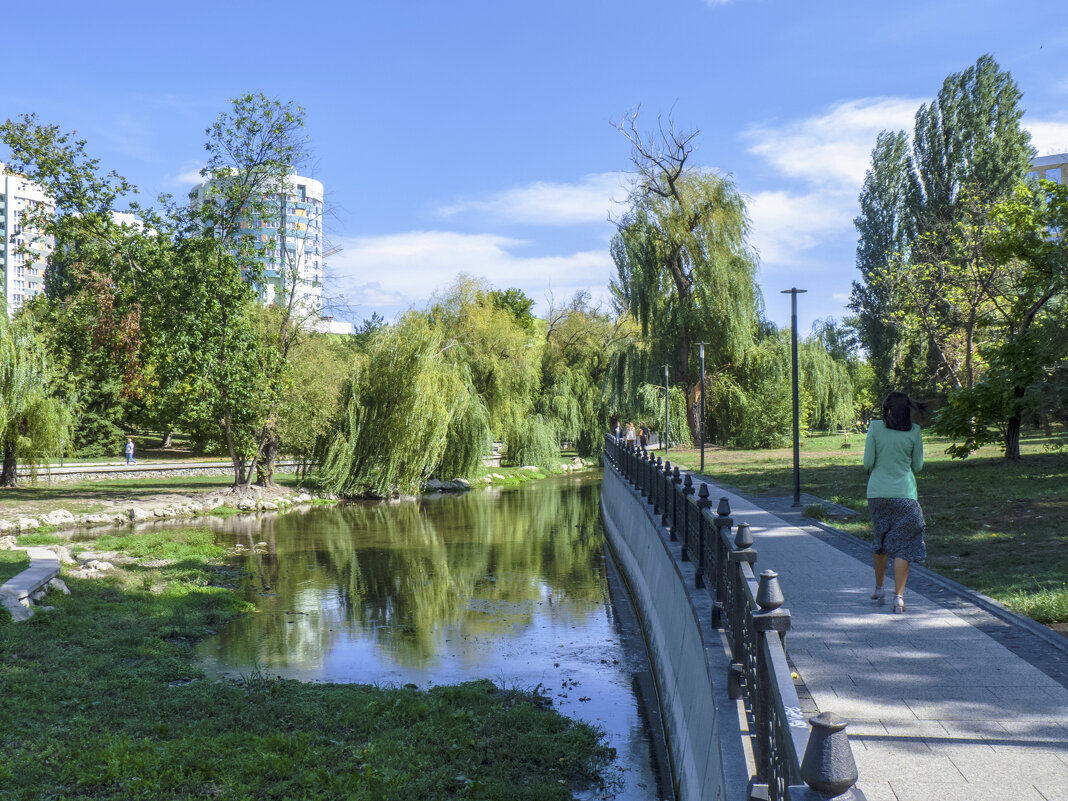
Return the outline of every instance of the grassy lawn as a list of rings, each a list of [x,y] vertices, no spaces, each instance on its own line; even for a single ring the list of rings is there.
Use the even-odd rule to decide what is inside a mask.
[[[0,585],[5,583],[16,575],[29,567],[29,555],[24,551],[0,550]]]
[[[995,447],[988,447],[963,461],[951,459],[943,452],[948,442],[925,432],[925,467],[918,477],[919,497],[927,522],[928,567],[995,599],[1017,612],[1045,623],[1068,623],[1068,452],[1050,447],[1050,440],[1036,434],[1026,435],[1021,443],[1022,459],[1014,464],[1003,459]],[[865,539],[871,539],[865,492],[867,478],[862,466],[864,436],[851,435],[846,449],[841,436],[816,436],[805,441],[801,449],[801,490],[861,512],[860,519],[831,521],[836,527]],[[745,495],[792,495],[792,450],[744,451],[706,448],[706,473],[711,480],[737,488]],[[700,464],[698,450],[673,448],[668,455],[673,464],[694,468]]]
[[[51,611],[39,611],[27,622],[15,623],[0,609],[0,685],[5,689],[0,711],[0,794],[6,799],[353,799],[568,799],[572,788],[599,782],[611,757],[596,729],[560,716],[540,695],[481,682],[422,690],[361,685],[307,684],[254,673],[237,682],[206,682],[194,659],[194,643],[223,622],[251,610],[235,593],[218,585],[232,580],[210,530],[193,528],[71,543],[75,550],[88,546],[120,550],[140,560],[91,579],[63,575],[72,595],[50,594]]]

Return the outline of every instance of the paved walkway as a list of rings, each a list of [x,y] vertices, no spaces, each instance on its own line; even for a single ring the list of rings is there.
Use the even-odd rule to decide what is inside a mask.
[[[904,616],[891,613],[892,588],[885,604],[876,606],[869,598],[874,583],[868,546],[825,527],[803,526],[799,514],[773,514],[738,495],[709,484],[713,499],[728,496],[735,523],[750,523],[759,557],[755,570],[776,569],[794,625],[786,640],[787,649],[817,708],[847,717],[861,788],[869,801],[1068,801],[1068,645],[1006,615],[991,614],[981,599],[914,570],[906,591]]]

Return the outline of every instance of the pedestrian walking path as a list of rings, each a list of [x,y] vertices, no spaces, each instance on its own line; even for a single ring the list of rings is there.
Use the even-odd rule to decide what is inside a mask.
[[[903,616],[892,613],[890,588],[884,605],[869,600],[874,584],[869,552],[852,537],[799,527],[799,514],[793,522],[710,483],[711,497],[729,497],[734,524],[750,523],[758,556],[756,571],[777,570],[793,624],[785,646],[819,711],[831,711],[851,721],[848,729],[860,777],[857,785],[870,801],[1068,801],[1068,639],[1063,647],[1052,632],[1045,636],[1033,622],[1017,622],[1011,614],[991,614],[982,599],[914,571],[908,582]]]

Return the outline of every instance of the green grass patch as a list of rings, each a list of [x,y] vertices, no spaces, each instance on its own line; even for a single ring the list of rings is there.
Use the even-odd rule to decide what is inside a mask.
[[[569,799],[572,788],[599,784],[612,755],[595,728],[557,714],[543,696],[482,681],[424,691],[363,685],[307,684],[254,672],[239,682],[207,682],[193,657],[196,639],[252,607],[219,583],[228,578],[206,553],[204,532],[169,532],[98,539],[96,543],[155,558],[177,553],[179,562],[163,567],[127,565],[96,579],[65,578],[73,594],[49,596],[53,611],[40,611],[23,623],[0,622],[0,679],[5,699],[0,706],[0,786],[8,799],[340,799],[387,801],[415,799]],[[171,539],[186,550],[168,551]]]
[[[927,523],[928,567],[991,597],[1017,611],[1045,623],[1068,622],[1068,594],[1064,582],[1068,572],[1068,452],[1054,446],[1060,439],[1032,432],[1021,438],[1021,460],[1009,463],[992,445],[964,460],[952,459],[944,453],[949,441],[925,432],[925,467],[918,477],[919,498]],[[853,447],[843,451],[841,435],[810,437],[801,452],[801,490],[860,512],[860,519],[834,520],[835,527],[870,541],[866,494],[867,476],[862,466],[863,436],[849,437]],[[750,496],[792,494],[792,450],[738,451],[718,448],[706,451],[706,474],[714,481],[733,487]],[[696,469],[700,453],[693,449],[672,449],[671,463]]]
[[[123,536],[108,534],[101,535],[93,540],[94,550],[118,551],[140,558],[155,558],[172,560],[185,559],[196,559],[209,560],[222,559],[225,555],[225,549],[215,544],[215,532],[206,528],[181,528],[130,534]]]
[[[210,510],[209,514],[217,517],[226,518],[242,513],[239,509],[226,505],[221,505]]]
[[[44,531],[38,529],[30,533],[17,535],[16,542],[19,546],[25,547],[28,546],[42,546],[66,544],[66,540],[60,535]]]
[[[6,550],[0,550],[0,586],[29,567],[30,562],[28,554],[24,551]]]

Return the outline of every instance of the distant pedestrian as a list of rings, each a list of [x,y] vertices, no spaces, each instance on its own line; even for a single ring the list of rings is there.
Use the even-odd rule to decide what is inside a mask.
[[[890,392],[883,405],[882,420],[871,420],[865,441],[864,466],[869,475],[866,494],[872,523],[875,585],[871,600],[882,603],[884,596],[884,580],[890,557],[894,559],[894,613],[904,613],[903,595],[911,563],[926,561],[926,549],[924,541],[925,521],[918,499],[915,475],[923,468],[923,445],[920,426],[913,421],[913,413],[923,414],[926,405],[911,400],[904,392]]]
[[[636,431],[633,423],[628,422],[626,427],[625,436],[625,440],[627,447],[633,449],[636,439]]]
[[[621,425],[619,421],[617,421],[614,428],[614,432],[615,440],[617,444],[621,443],[622,439],[622,430]]]
[[[136,463],[134,456],[135,447],[132,438],[128,438],[125,447],[125,453],[126,463],[128,467],[132,463]]]
[[[648,446],[650,432],[646,422],[642,421],[640,425],[639,434],[639,440],[641,448],[644,449]]]

